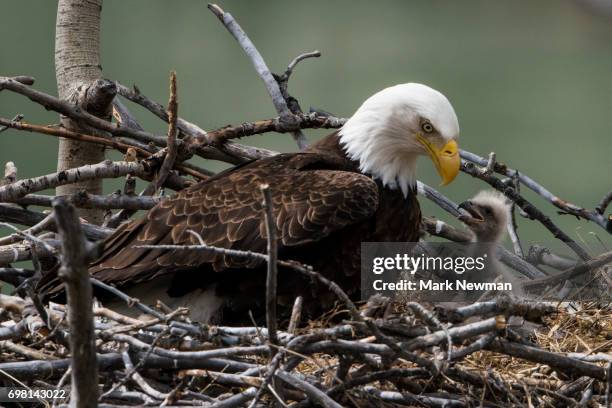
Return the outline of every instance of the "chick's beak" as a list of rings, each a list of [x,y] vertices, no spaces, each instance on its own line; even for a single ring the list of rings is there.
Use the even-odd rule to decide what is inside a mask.
[[[446,185],[453,181],[459,172],[460,166],[460,160],[458,144],[455,140],[451,140],[441,147],[437,146],[433,143],[420,135],[416,135],[419,142],[426,150],[429,155],[442,179],[441,185]]]
[[[480,223],[484,221],[484,217],[480,212],[478,206],[471,201],[466,201],[459,204],[458,207],[465,210],[469,213],[470,217],[464,217],[460,220],[470,225],[472,225],[476,223]]]

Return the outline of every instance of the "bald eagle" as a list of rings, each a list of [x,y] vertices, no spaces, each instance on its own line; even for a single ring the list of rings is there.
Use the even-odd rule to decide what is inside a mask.
[[[223,318],[255,309],[264,303],[265,274],[260,261],[222,255],[209,251],[184,251],[136,248],[141,245],[170,244],[198,245],[198,241],[188,230],[196,231],[208,245],[259,252],[266,251],[266,235],[262,212],[261,183],[269,184],[272,195],[274,220],[277,228],[279,258],[298,261],[307,264],[339,284],[351,295],[358,293],[360,281],[360,244],[367,241],[418,241],[421,215],[416,195],[416,162],[419,155],[429,155],[445,184],[451,182],[459,171],[460,161],[457,142],[459,127],[457,117],[451,104],[443,94],[425,85],[409,83],[386,88],[367,99],[342,128],[319,141],[303,152],[282,154],[237,166],[190,187],[159,203],[142,218],[123,225],[105,241],[104,254],[90,266],[90,274],[99,280],[122,288],[143,301],[160,299],[170,306],[189,306],[194,320],[207,321],[218,319],[222,310]],[[332,301],[329,293],[290,271],[280,269],[278,286],[279,304],[292,302],[296,295],[302,295],[312,310],[326,307]]]

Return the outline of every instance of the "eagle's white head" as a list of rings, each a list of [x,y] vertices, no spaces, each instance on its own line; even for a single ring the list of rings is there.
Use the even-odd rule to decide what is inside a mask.
[[[459,150],[456,141],[459,135],[458,119],[451,104],[443,94],[425,85],[414,83],[406,83],[387,88],[368,98],[339,131],[340,141],[350,158],[358,162],[362,172],[369,174],[391,188],[400,188],[405,196],[416,184],[416,160],[419,155],[429,155],[442,178],[442,184],[449,184],[458,173],[460,165]]]

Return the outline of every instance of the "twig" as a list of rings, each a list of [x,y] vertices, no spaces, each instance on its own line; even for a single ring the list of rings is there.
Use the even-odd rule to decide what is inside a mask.
[[[599,225],[604,229],[608,228],[607,221],[602,215],[573,204],[558,197],[528,176],[524,173],[520,173],[516,170],[508,167],[504,164],[498,162],[493,166],[496,172],[508,177],[516,177],[527,187],[560,209],[565,212],[591,221]],[[488,160],[468,151],[461,150],[460,154],[462,158],[480,166],[487,166]]]
[[[263,198],[264,217],[267,237],[267,267],[266,290],[266,320],[269,340],[272,346],[278,345],[277,326],[277,317],[276,308],[277,298],[276,294],[277,290],[277,273],[278,275],[277,256],[276,226],[274,219],[272,198],[269,185],[263,183],[260,188]],[[271,346],[271,357],[276,353],[276,348]]]
[[[277,118],[272,119],[267,119],[254,122],[246,122],[237,126],[229,126],[208,132],[208,137],[211,143],[220,144],[228,140],[269,132],[287,133],[295,127],[286,124]],[[343,118],[320,116],[314,113],[308,114],[294,115],[296,122],[296,126],[302,129],[309,128],[317,129],[321,128],[330,129],[340,128],[347,120]]]
[[[0,350],[3,349],[23,356],[29,359],[36,360],[52,360],[56,358],[52,355],[45,353],[39,351],[20,344],[18,344],[8,340],[0,341]]]
[[[45,214],[23,209],[15,205],[0,203],[0,221],[4,221],[17,224],[29,226],[35,225],[46,218]],[[104,238],[110,234],[113,230],[106,228],[83,222],[85,223],[81,224],[87,238],[93,240],[98,240]],[[51,230],[55,231],[53,223],[46,226]]]
[[[49,214],[42,220],[28,229],[22,231],[22,233],[26,233],[31,235],[35,235],[42,231],[47,230],[50,225],[54,224],[54,219],[52,214]],[[6,245],[18,242],[23,235],[21,234],[13,234],[2,238],[0,238],[0,245]]]
[[[116,81],[117,90],[120,95],[129,100],[143,107],[164,121],[169,123],[169,117],[167,109],[162,105],[150,99],[139,91],[137,88],[131,89],[117,82]],[[202,140],[207,140],[207,132],[196,125],[177,116],[177,126],[181,133],[198,138]]]
[[[294,334],[296,329],[300,322],[303,303],[303,296],[297,296],[294,303],[287,331],[291,334]]]
[[[138,299],[133,298],[116,288],[106,284],[94,278],[90,278],[92,284],[95,286],[105,290],[127,302],[128,306],[134,306],[143,312],[163,320],[165,319],[165,315],[153,309],[138,301]]]
[[[598,205],[597,204],[596,211],[601,215],[603,215],[612,200],[612,191],[610,191],[604,196]]]
[[[25,96],[34,102],[39,104],[49,110],[55,111],[72,119],[116,136],[126,136],[145,143],[151,142],[160,147],[165,147],[165,138],[148,133],[123,126],[118,126],[89,113],[69,102],[61,100],[55,97],[36,90],[17,81],[13,78],[4,77],[0,77],[0,91],[6,89]]]
[[[104,196],[91,194],[82,191],[69,196],[62,196],[77,208],[123,209],[138,210],[149,210],[165,197],[140,196],[136,196],[113,194]],[[29,194],[15,201],[18,205],[28,206],[32,205],[50,207],[52,202],[57,196],[52,196],[33,194]]]
[[[304,381],[299,379],[285,371],[280,370],[276,372],[276,376],[288,384],[302,391],[313,401],[326,408],[342,408],[342,406],[336,402],[323,392],[312,385]]]
[[[495,166],[496,162],[496,154],[495,152],[491,152],[488,157],[488,158],[486,166],[482,169],[483,174],[488,175],[492,174],[494,171]]]
[[[605,368],[589,363],[537,348],[521,344],[511,342],[501,338],[496,338],[486,349],[535,362],[547,364],[553,368],[570,374],[574,374],[591,377],[603,381],[606,379],[606,372]]]
[[[24,115],[22,114],[16,114],[11,121],[12,122],[20,122],[24,117]],[[0,126],[0,133],[5,131],[11,127],[7,125],[2,125],[4,126]]]
[[[256,47],[230,13],[224,12],[217,4],[209,4],[208,8],[219,19],[238,42],[249,58],[258,74],[265,84],[275,108],[279,115],[282,122],[294,128],[291,132],[298,146],[301,150],[305,149],[308,145],[305,137],[296,125],[296,122],[293,114],[288,107],[277,82]]]
[[[87,165],[72,169],[29,179],[20,180],[10,185],[0,187],[0,201],[14,201],[30,193],[80,181],[102,178],[116,178],[130,173],[142,176],[148,172],[143,163],[139,162],[132,163],[126,162],[114,162],[108,160],[94,165]]]
[[[525,257],[524,253],[519,236],[517,231],[518,227],[516,220],[516,203],[512,202],[506,228],[510,237],[513,247],[515,254],[521,258]],[[516,191],[520,194],[520,183],[518,180],[518,176],[512,179]]]
[[[172,70],[170,77],[170,93],[168,107],[168,114],[169,122],[167,138],[167,149],[161,166],[153,182],[153,192],[157,191],[164,183],[173,167],[178,154],[177,149],[177,128],[178,108],[176,82],[176,73]],[[152,194],[144,194],[148,196]]]
[[[56,251],[50,252],[41,246],[28,243],[19,243],[0,247],[0,265],[7,265],[16,262],[28,260],[31,260],[34,251],[40,259],[50,257],[54,255]]]
[[[607,264],[612,263],[612,252],[606,252],[586,262],[580,263],[562,272],[549,277],[537,279],[524,284],[525,289],[533,290],[539,287],[552,285],[569,280],[583,274],[591,271]]]
[[[88,256],[84,237],[77,214],[74,208],[64,200],[57,199],[53,205],[56,222],[62,243],[62,260],[59,275],[66,285],[69,315],[70,333],[70,345],[72,356],[72,400],[76,402],[76,406],[93,406],[97,405],[98,385],[98,372],[96,358],[95,339],[92,308],[92,291],[87,268],[88,262]]]
[[[317,50],[305,53],[299,55],[290,62],[288,66],[283,75],[283,79],[286,83],[290,77],[298,63],[299,63],[305,59],[310,58],[317,58],[321,56],[321,52]]]
[[[147,383],[145,379],[140,375],[134,366],[127,351],[123,351],[121,354],[126,369],[128,373],[131,373],[131,376],[126,375],[127,378],[130,378],[135,381],[146,394],[158,400],[163,401],[167,396],[167,394],[160,392]]]
[[[507,186],[499,179],[493,176],[484,174],[477,166],[472,163],[467,162],[463,162],[461,166],[462,171],[472,176],[480,179],[486,182],[497,190],[505,194],[508,198],[514,202],[531,217],[537,220],[549,230],[554,236],[562,241],[576,253],[581,259],[586,260],[590,259],[589,254],[573,240],[553,223],[551,219],[534,206],[512,188]]]
[[[112,148],[124,153],[129,152],[133,152],[142,158],[147,158],[158,151],[156,148],[125,138],[107,138],[80,133],[60,127],[43,126],[24,123],[12,123],[3,118],[0,118],[0,124],[4,124],[18,130],[32,132],[60,137],[68,139],[83,141]],[[201,180],[207,179],[209,175],[197,168],[185,163],[180,163],[176,162],[173,167],[184,174],[188,174]]]

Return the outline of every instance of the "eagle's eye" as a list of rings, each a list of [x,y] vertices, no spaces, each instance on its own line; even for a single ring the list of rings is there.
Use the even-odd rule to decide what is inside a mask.
[[[432,124],[430,122],[426,121],[424,122],[423,122],[421,126],[422,130],[426,133],[430,133],[433,132],[434,128]]]

